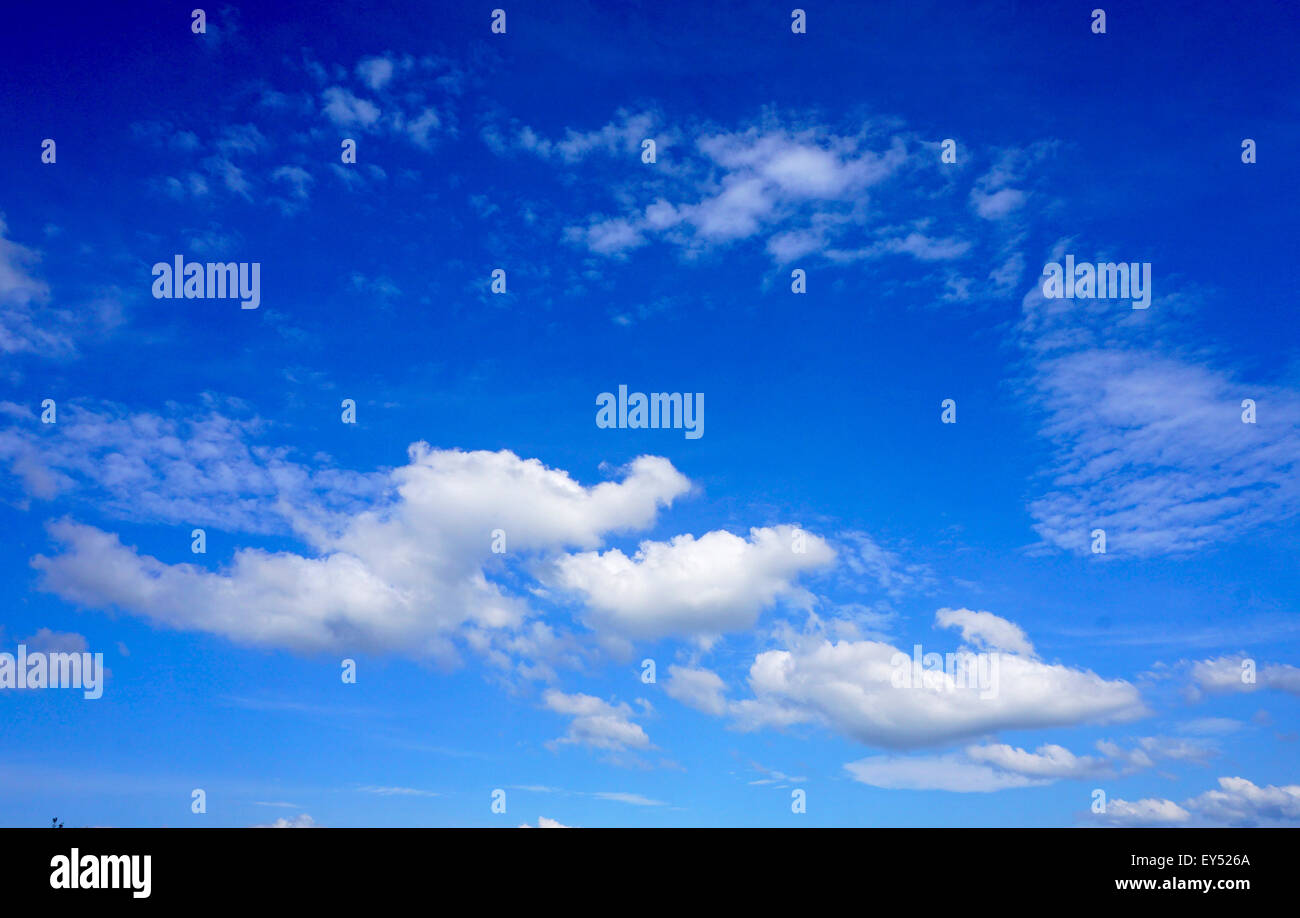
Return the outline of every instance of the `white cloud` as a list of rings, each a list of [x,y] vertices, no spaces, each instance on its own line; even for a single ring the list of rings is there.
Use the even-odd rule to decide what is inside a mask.
[[[1154,767],[1155,762],[1145,749],[1137,748],[1129,750],[1122,748],[1119,744],[1109,740],[1099,740],[1096,744],[1096,748],[1111,760],[1120,764],[1125,772],[1136,771]]]
[[[673,144],[673,135],[659,130],[659,117],[650,112],[635,113],[620,111],[614,120],[597,130],[582,132],[569,129],[562,140],[550,140],[542,137],[529,127],[518,128],[512,144],[499,139],[500,150],[519,149],[544,158],[553,158],[572,164],[580,161],[597,152],[613,155],[639,156],[644,139],[655,139],[657,151],[661,152]]]
[[[670,697],[688,706],[712,715],[720,716],[726,712],[725,685],[722,679],[713,671],[702,668],[694,668],[671,665],[669,669],[670,677],[663,690]]]
[[[1040,746],[1032,753],[1020,748],[1004,744],[992,744],[983,746],[971,746],[966,749],[967,756],[974,761],[988,764],[1003,770],[1034,778],[1076,778],[1096,773],[1105,768],[1105,762],[1101,759],[1089,756],[1077,756],[1059,745],[1047,744]]]
[[[1043,411],[1042,434],[1053,448],[1041,495],[1029,504],[1035,530],[1046,545],[1090,554],[1093,529],[1105,529],[1107,555],[1149,556],[1209,549],[1256,529],[1292,519],[1300,512],[1300,475],[1295,474],[1300,448],[1300,391],[1292,387],[1265,384],[1195,360],[1177,349],[1175,318],[1189,297],[1161,287],[1160,274],[1151,281],[1156,293],[1148,310],[1133,310],[1127,300],[1045,299],[1037,282],[1024,298],[1019,335],[1033,369],[1024,383],[1029,400]],[[1244,399],[1256,402],[1257,423],[1242,423]],[[1049,256],[1058,262],[1077,245],[1062,239]],[[1118,260],[1096,254],[1097,261]]]
[[[1194,662],[1191,667],[1191,677],[1197,688],[1208,693],[1250,692],[1262,689],[1273,689],[1300,696],[1300,668],[1289,664],[1259,664],[1251,658],[1239,656],[1224,656]],[[1249,675],[1253,675],[1254,681],[1246,681]]]
[[[389,59],[382,56],[363,58],[356,66],[357,76],[373,91],[381,90],[392,78],[394,73],[394,63]]]
[[[543,816],[539,816],[537,828],[570,828],[570,826],[565,825],[553,819]],[[519,828],[535,828],[529,824],[520,824]]]
[[[926,565],[905,562],[897,553],[886,548],[865,532],[854,531],[841,534],[838,539],[844,545],[836,552],[842,564],[850,572],[871,579],[892,598],[899,598],[908,592],[929,586],[934,580],[932,571]]]
[[[48,628],[40,628],[37,632],[21,641],[30,651],[49,653],[82,653],[87,652],[89,646],[85,636],[74,632],[55,632]]]
[[[653,807],[668,805],[663,802],[649,798],[639,794],[622,792],[592,792],[589,796],[599,799],[624,803],[636,806],[648,806]]]
[[[373,794],[381,796],[401,796],[434,797],[441,796],[436,792],[401,786],[363,786],[356,789],[360,792]]]
[[[1077,779],[1101,773],[1107,769],[1105,761],[1095,757],[1077,756],[1057,744],[1044,744],[1032,752],[1005,744],[971,745],[961,753],[924,756],[875,756],[848,763],[844,767],[856,781],[874,786],[893,789],[939,790],[963,793],[987,793],[1013,788],[1045,785],[1060,779]]]
[[[962,639],[972,644],[992,650],[1004,650],[1012,653],[1034,656],[1035,652],[1023,629],[1014,623],[988,612],[943,608],[936,613],[936,623],[942,627],[956,627],[961,631]]]
[[[686,533],[666,542],[644,541],[631,559],[618,549],[571,554],[558,560],[550,580],[556,587],[580,594],[586,606],[585,618],[592,626],[639,639],[688,634],[706,640],[711,636],[752,627],[762,610],[783,596],[801,602],[804,598],[792,582],[800,573],[831,563],[835,553],[822,538],[805,533],[805,553],[793,551],[795,527],[783,526],[752,529],[748,540],[721,530],[708,533],[697,539]]]
[[[198,407],[179,408],[170,414],[128,413],[113,405],[91,408],[70,402],[59,404],[59,424],[42,429],[28,408],[0,402],[0,413],[16,421],[0,431],[0,461],[8,464],[28,495],[45,500],[71,495],[93,504],[96,509],[124,519],[216,526],[246,532],[287,534],[292,527],[284,511],[319,506],[330,511],[357,510],[377,500],[388,481],[383,473],[360,474],[328,467],[312,468],[292,460],[288,450],[260,445],[255,441],[267,426],[257,418],[235,419]]]
[[[991,691],[955,680],[945,672],[927,673],[922,686],[895,685],[897,659],[910,659],[911,654],[882,641],[831,641],[815,635],[794,638],[789,649],[766,651],[757,655],[748,675],[754,698],[732,703],[728,709],[742,728],[813,723],[826,725],[866,744],[899,749],[937,745],[1007,729],[1025,729],[1131,719],[1147,712],[1135,687],[1124,680],[1106,680],[1094,673],[1006,651],[984,659],[989,676],[996,658],[996,684],[989,680]]]
[[[343,87],[334,86],[326,89],[322,92],[323,113],[332,123],[341,128],[369,128],[379,121],[381,111],[376,105],[368,100],[358,97]]]
[[[1219,790],[1208,790],[1184,804],[1214,822],[1239,826],[1269,824],[1300,824],[1300,785],[1272,786],[1261,787],[1242,777],[1219,777]]]
[[[272,180],[285,183],[289,188],[290,193],[295,199],[304,200],[309,199],[309,190],[314,178],[305,170],[300,167],[291,165],[284,165],[273,171],[271,175]]]
[[[587,227],[570,227],[566,232],[566,237],[573,241],[579,241],[598,254],[607,255],[620,254],[645,244],[645,238],[632,222],[624,218],[614,218],[595,221]]]
[[[1006,188],[991,193],[987,193],[978,189],[972,189],[971,196],[971,202],[980,217],[991,220],[1000,219],[1023,206],[1027,197],[1025,193],[1019,190]]]
[[[1146,798],[1133,802],[1118,798],[1112,798],[1106,802],[1106,812],[1098,817],[1099,821],[1121,826],[1143,826],[1176,825],[1187,823],[1191,818],[1191,813],[1170,800],[1157,798]]]
[[[282,817],[277,818],[273,823],[254,826],[256,828],[311,828],[318,827],[313,818],[309,814],[303,813],[298,816],[291,818]]]
[[[939,790],[958,792],[990,792],[1012,788],[1040,785],[1049,782],[1020,774],[998,770],[985,764],[975,763],[956,755],[938,756],[875,756],[848,763],[844,766],[855,781],[873,786],[890,789]]]
[[[544,702],[550,710],[573,718],[566,736],[555,741],[556,744],[578,744],[612,752],[650,749],[651,744],[648,736],[640,725],[632,721],[633,711],[630,705],[622,702],[614,704],[587,694],[566,694],[554,688],[544,694]]]
[[[8,239],[5,218],[0,213],[0,354],[28,354],[57,358],[74,356],[77,351],[77,339],[91,332],[108,330],[120,322],[120,307],[112,297],[85,304],[75,311],[51,306],[49,285],[32,272],[40,258],[39,252]]]
[[[1107,801],[1106,813],[1092,817],[1098,821],[1116,825],[1181,825],[1272,826],[1276,827],[1300,825],[1300,785],[1260,786],[1245,778],[1225,776],[1218,778],[1218,788],[1206,791],[1179,804],[1167,799],[1147,798],[1134,803],[1117,798]]]
[[[66,519],[50,524],[50,536],[64,548],[59,554],[34,558],[45,588],[67,600],[95,607],[118,607],[167,627],[216,633],[239,642],[307,651],[386,651],[451,660],[458,637],[506,667],[513,651],[564,650],[564,639],[543,623],[533,621],[530,606],[489,579],[487,568],[501,564],[491,552],[492,531],[503,529],[513,554],[553,553],[565,547],[598,546],[607,533],[642,528],[654,522],[658,510],[689,489],[689,482],[664,459],[643,456],[632,463],[621,481],[582,487],[565,473],[505,452],[435,450],[420,442],[409,449],[409,463],[387,474],[391,495],[362,509],[278,508],[300,538],[314,549],[311,555],[243,548],[219,571],[191,564],[167,564],[124,545],[116,535]]]

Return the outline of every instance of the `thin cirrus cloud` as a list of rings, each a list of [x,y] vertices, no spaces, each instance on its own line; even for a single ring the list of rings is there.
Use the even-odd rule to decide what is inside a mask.
[[[114,293],[99,296],[90,302],[78,304],[76,310],[50,304],[52,297],[49,284],[37,274],[40,252],[10,238],[5,216],[0,212],[0,355],[35,355],[48,358],[71,358],[77,356],[79,344],[93,335],[111,331],[122,322],[121,304]]]
[[[989,792],[1047,784],[1047,780],[997,769],[989,765],[970,761],[957,754],[941,756],[883,756],[871,757],[847,763],[845,769],[853,780],[863,784],[886,789],[939,790],[968,793],[975,792]]]
[[[1292,519],[1300,512],[1300,393],[1290,387],[1249,380],[1186,354],[1175,343],[1182,331],[1176,318],[1193,300],[1178,290],[1156,291],[1149,310],[1133,310],[1128,300],[1046,299],[1037,283],[1024,297],[1017,338],[1028,360],[1027,399],[1042,417],[1041,434],[1053,451],[1049,465],[1043,469],[1039,495],[1029,503],[1034,526],[1044,545],[1084,554],[1090,550],[1093,529],[1105,530],[1107,554],[1140,557],[1193,552],[1233,540],[1253,530]],[[1078,246],[1065,239],[1056,243],[1049,260],[1059,261]],[[1256,423],[1243,423],[1244,400],[1255,401]]]
[[[6,464],[26,496],[45,502],[61,498],[76,499],[121,519],[220,526],[241,532],[287,534],[293,526],[285,514],[289,507],[340,510],[377,499],[386,481],[383,473],[359,474],[322,465],[316,468],[294,461],[287,450],[257,443],[267,425],[256,417],[231,417],[218,409],[230,407],[209,399],[209,404],[160,413],[128,411],[116,405],[85,405],[70,401],[59,406],[61,423],[42,431],[31,408],[0,401],[0,416],[12,420],[0,433],[0,463]]]

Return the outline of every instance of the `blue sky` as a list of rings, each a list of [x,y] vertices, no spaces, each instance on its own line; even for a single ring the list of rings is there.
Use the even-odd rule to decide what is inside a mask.
[[[206,33],[191,31],[190,3],[25,9],[7,17],[0,113],[0,477],[2,646],[102,652],[110,675],[98,701],[72,691],[1,691],[0,822],[7,825],[383,825],[1259,825],[1298,823],[1300,353],[1293,319],[1298,20],[1284,5],[1108,7],[1105,35],[1080,4],[817,4],[797,35],[783,6],[508,4],[505,35],[491,33],[491,6],[289,4],[206,7]],[[226,299],[154,299],[151,266],[185,260],[260,263],[261,307]],[[1069,254],[1078,261],[1151,263],[1153,300],[1043,298],[1041,269]],[[618,390],[704,394],[704,434],[596,426],[596,396]],[[997,693],[891,683],[891,657],[914,648],[1000,660]],[[191,813],[192,789],[206,790],[207,813]],[[192,529],[206,530],[207,553],[191,552]]]

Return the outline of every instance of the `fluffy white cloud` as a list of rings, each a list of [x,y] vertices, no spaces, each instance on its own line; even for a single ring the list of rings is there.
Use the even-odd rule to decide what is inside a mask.
[[[1197,811],[1210,821],[1234,825],[1283,824],[1300,824],[1300,785],[1272,786],[1261,787],[1242,777],[1219,777],[1219,790],[1209,790],[1188,801],[1185,805]]]
[[[530,607],[489,579],[487,567],[500,563],[491,551],[492,531],[503,529],[511,553],[550,552],[599,544],[606,533],[649,526],[660,508],[688,490],[690,484],[667,460],[644,456],[631,463],[623,479],[583,488],[565,473],[505,452],[435,450],[420,442],[409,449],[409,463],[389,473],[392,497],[374,508],[326,516],[284,508],[298,534],[316,550],[312,556],[241,548],[226,568],[216,571],[190,564],[168,564],[123,545],[116,535],[64,519],[49,525],[51,536],[64,547],[60,554],[34,558],[45,588],[71,601],[95,607],[115,606],[169,627],[212,632],[242,642],[304,650],[388,651],[451,658],[458,635],[483,650],[510,650],[510,644],[493,644],[493,630],[512,629],[510,639],[535,650],[559,640],[543,623],[528,623]]]
[[[334,86],[323,91],[321,97],[323,114],[336,126],[342,128],[368,128],[376,124],[382,112],[373,102],[357,96],[343,87]]]
[[[372,90],[380,90],[392,79],[394,72],[394,65],[392,60],[382,56],[361,59],[356,66],[356,75]]]
[[[567,735],[553,742],[557,744],[580,744],[607,751],[643,750],[651,748],[649,737],[640,725],[632,721],[634,713],[630,705],[622,702],[615,704],[593,696],[584,694],[567,694],[551,688],[544,695],[544,702],[550,710],[572,717]]]
[[[1016,189],[1005,188],[989,193],[977,188],[971,191],[971,203],[980,217],[991,220],[1000,219],[1008,215],[1022,206],[1027,198],[1024,192]]]
[[[983,657],[983,680],[974,677],[978,671],[939,672],[925,672],[919,686],[898,677],[912,655],[882,641],[830,641],[815,634],[794,639],[789,649],[760,652],[749,671],[749,685],[755,697],[734,703],[728,708],[743,728],[819,722],[867,744],[902,749],[936,745],[1006,729],[1024,729],[1129,719],[1143,715],[1146,710],[1135,687],[1124,680],[1106,680],[1092,672],[1044,662],[1025,655],[1003,652]],[[1005,621],[995,633],[1011,634],[1013,626]],[[982,620],[985,633],[993,633],[992,623]]]
[[[723,715],[726,710],[725,685],[722,679],[714,672],[708,669],[685,667],[670,665],[669,670],[670,677],[664,688],[666,694],[685,705],[715,716]]]
[[[1187,810],[1170,800],[1158,798],[1146,798],[1132,802],[1117,797],[1106,802],[1106,812],[1098,817],[1099,821],[1119,826],[1152,826],[1185,824],[1191,819],[1191,815]]]
[[[1004,744],[967,747],[966,754],[973,761],[985,763],[1006,771],[1037,778],[1074,778],[1096,773],[1105,767],[1105,761],[1096,757],[1075,755],[1066,748],[1053,744],[1045,744],[1032,753],[1020,748]]]
[[[1193,662],[1191,669],[1191,677],[1197,688],[1208,693],[1249,692],[1267,688],[1300,695],[1300,667],[1287,664],[1258,664],[1253,659],[1240,656],[1226,656]],[[1254,681],[1247,681],[1248,676],[1253,676]]]
[[[789,526],[753,528],[748,540],[719,529],[697,538],[685,533],[666,542],[644,541],[631,559],[618,549],[571,554],[558,560],[549,580],[558,588],[580,594],[586,606],[585,617],[589,625],[633,638],[656,638],[671,635],[711,636],[752,627],[762,610],[780,598],[805,599],[793,582],[800,573],[831,563],[835,554],[823,538],[803,532],[804,552],[795,551],[797,528]]]
[[[1023,630],[1018,625],[988,612],[943,608],[936,613],[936,623],[942,627],[955,627],[959,629],[963,640],[974,645],[992,650],[1001,650],[1034,657],[1034,649]]]
[[[1120,799],[1107,801],[1106,813],[1095,818],[1100,821],[1116,825],[1171,825],[1192,823],[1237,826],[1300,826],[1300,785],[1260,786],[1245,778],[1224,776],[1218,779],[1218,789],[1208,790],[1179,804],[1166,799],[1149,798],[1133,803]]]

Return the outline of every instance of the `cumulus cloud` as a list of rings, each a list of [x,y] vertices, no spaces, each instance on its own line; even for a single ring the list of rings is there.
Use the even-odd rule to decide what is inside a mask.
[[[1186,824],[1191,818],[1191,813],[1170,800],[1158,798],[1146,798],[1132,802],[1119,798],[1107,800],[1105,813],[1098,816],[1098,821],[1118,826],[1153,826]]]
[[[622,702],[615,704],[593,696],[584,694],[566,694],[554,688],[546,692],[543,700],[548,709],[573,718],[567,734],[553,744],[577,744],[611,752],[622,752],[628,750],[645,750],[651,748],[649,737],[640,725],[632,721],[634,713],[630,705]]]
[[[549,580],[558,588],[578,594],[584,602],[586,620],[594,627],[631,637],[645,639],[676,635],[708,637],[752,627],[761,611],[779,598],[807,601],[793,583],[798,574],[829,564],[835,556],[827,541],[803,532],[805,552],[794,551],[796,527],[782,526],[751,529],[749,540],[719,529],[697,538],[685,533],[666,542],[644,541],[631,559],[619,549],[571,554],[558,560]]]
[[[910,666],[911,654],[882,641],[832,641],[816,634],[793,638],[790,648],[759,653],[749,670],[749,686],[755,697],[730,704],[729,711],[743,729],[809,723],[825,725],[866,744],[901,750],[937,745],[1007,729],[1024,729],[1132,719],[1147,712],[1136,688],[1124,680],[1107,680],[1092,672],[1005,651],[984,658],[986,683],[974,677],[975,671],[925,671],[920,686],[898,678],[900,667]],[[980,620],[984,634],[1010,635],[1018,631],[1011,622]],[[996,684],[990,679],[996,659]]]
[[[245,643],[307,651],[384,651],[452,659],[457,637],[484,652],[537,651],[564,643],[545,623],[533,621],[530,606],[488,578],[493,530],[504,530],[512,553],[555,553],[566,547],[598,546],[607,533],[642,528],[654,522],[658,510],[689,489],[689,482],[665,459],[644,456],[630,464],[622,480],[583,487],[563,472],[506,452],[437,450],[419,442],[409,449],[409,463],[388,473],[386,498],[361,510],[306,513],[296,508],[283,509],[296,534],[314,549],[311,554],[243,548],[221,569],[162,562],[123,544],[117,535],[64,518],[48,528],[61,553],[33,558],[44,588],[70,601],[93,607],[117,607],[170,628],[205,631]]]
[[[1300,785],[1269,786],[1261,787],[1242,777],[1219,777],[1219,789],[1207,791],[1191,799],[1186,805],[1195,810],[1211,821],[1231,825],[1291,824],[1300,823]]]
[[[664,688],[666,694],[683,704],[712,715],[719,716],[726,712],[725,685],[721,677],[711,670],[671,665],[669,669],[670,677]]]
[[[1289,664],[1277,664],[1273,663],[1258,665],[1254,659],[1243,655],[1225,656],[1193,662],[1191,666],[1191,676],[1195,689],[1209,694],[1251,692],[1263,689],[1272,689],[1300,696],[1300,668]]]
[[[392,60],[383,56],[378,56],[361,59],[356,66],[357,76],[372,90],[380,90],[392,79],[394,72],[394,65]]]
[[[974,645],[993,650],[1004,650],[1012,653],[1034,656],[1034,650],[1025,633],[1018,625],[988,612],[943,608],[936,613],[936,623],[942,627],[956,627],[961,631],[962,639]]]
[[[1260,786],[1245,778],[1224,776],[1218,779],[1218,788],[1208,790],[1185,801],[1180,805],[1168,799],[1148,798],[1132,803],[1118,798],[1107,801],[1106,812],[1092,817],[1097,821],[1115,825],[1175,825],[1186,824],[1240,826],[1300,826],[1300,785]]]
[[[322,112],[335,126],[342,128],[367,128],[377,124],[382,111],[372,102],[357,96],[345,88],[334,86],[326,89],[321,94]]]
[[[1005,771],[1036,778],[1076,778],[1096,773],[1105,768],[1105,762],[1100,758],[1088,756],[1077,756],[1065,748],[1055,744],[1045,744],[1032,753],[1006,744],[993,744],[981,746],[971,746],[965,752],[973,761],[987,763]]]

